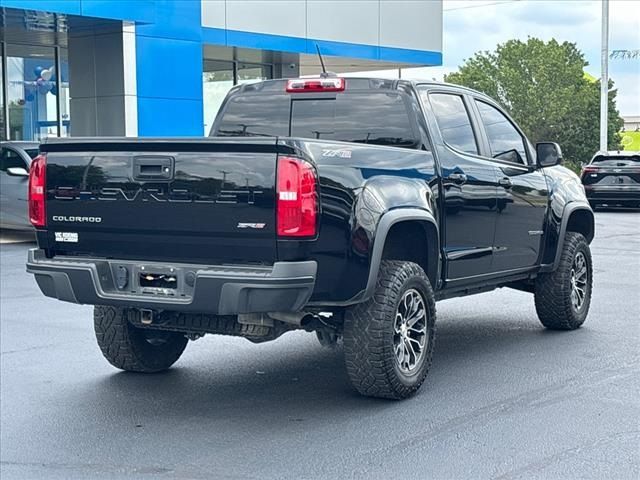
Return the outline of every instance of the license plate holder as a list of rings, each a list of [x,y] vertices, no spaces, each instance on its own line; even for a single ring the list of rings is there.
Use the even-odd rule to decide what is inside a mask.
[[[180,270],[172,267],[162,267],[154,265],[152,266],[140,266],[137,270],[136,281],[139,288],[142,293],[148,293],[175,296],[180,293],[182,275]]]

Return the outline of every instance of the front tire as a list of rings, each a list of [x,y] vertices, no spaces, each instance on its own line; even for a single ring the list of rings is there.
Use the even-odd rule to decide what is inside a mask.
[[[414,263],[401,261],[382,261],[374,294],[370,300],[346,309],[343,338],[346,368],[352,384],[359,393],[366,396],[394,399],[404,399],[414,394],[421,386],[431,365],[435,339],[435,299],[429,280],[421,267]]]
[[[94,306],[94,326],[97,342],[105,358],[115,367],[127,371],[135,372],[152,373],[166,370],[178,360],[185,348],[188,340],[183,334],[176,332],[162,331],[136,327],[129,321],[129,311],[125,309],[107,306]]]
[[[573,330],[579,328],[585,321],[590,307],[592,288],[592,260],[589,246],[585,238],[582,234],[574,232],[567,232],[565,239],[559,266],[554,272],[538,275],[535,286],[535,304],[537,313],[541,322],[546,328],[556,330]]]

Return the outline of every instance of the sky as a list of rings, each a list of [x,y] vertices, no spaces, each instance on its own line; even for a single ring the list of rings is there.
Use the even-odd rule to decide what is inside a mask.
[[[515,38],[525,40],[530,36],[543,39],[575,42],[590,64],[584,70],[596,77],[600,76],[601,13],[602,5],[599,0],[443,0],[443,67],[404,69],[402,73],[403,78],[435,78],[440,81],[444,74],[453,71],[477,51],[494,50],[496,45]],[[640,0],[611,0],[609,8],[609,50],[640,49]],[[609,59],[609,76],[615,83],[618,90],[617,105],[622,116],[640,115],[640,58],[632,60]]]

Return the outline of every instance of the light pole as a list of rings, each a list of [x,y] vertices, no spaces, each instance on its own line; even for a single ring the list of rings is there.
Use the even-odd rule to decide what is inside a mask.
[[[602,0],[601,53],[601,99],[600,112],[600,151],[608,151],[608,28],[609,6],[609,0]]]

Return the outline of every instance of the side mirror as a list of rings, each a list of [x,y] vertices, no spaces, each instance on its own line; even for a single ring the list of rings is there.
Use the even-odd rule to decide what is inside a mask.
[[[537,164],[539,168],[554,166],[560,164],[563,158],[561,148],[557,143],[551,142],[541,142],[536,144]]]
[[[25,168],[19,167],[9,167],[7,170],[7,174],[11,176],[18,177],[27,177],[30,175],[29,174]]]

